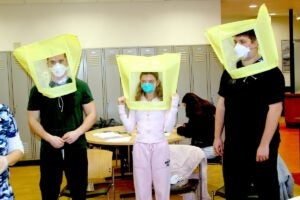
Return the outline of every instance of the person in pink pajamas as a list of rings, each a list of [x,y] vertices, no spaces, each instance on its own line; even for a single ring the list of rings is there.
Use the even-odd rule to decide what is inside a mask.
[[[135,191],[137,200],[152,200],[152,183],[154,188],[156,200],[170,200],[170,155],[168,143],[164,133],[172,131],[176,122],[179,98],[177,94],[172,96],[171,106],[169,110],[129,110],[128,116],[125,110],[125,97],[123,96],[118,99],[119,107],[118,106],[120,118],[127,132],[132,132],[136,127],[137,133],[133,148],[133,170]],[[162,85],[158,72],[142,72],[140,75],[140,82],[137,87],[137,92],[135,98],[136,101],[145,101],[154,102],[161,101],[163,96]]]

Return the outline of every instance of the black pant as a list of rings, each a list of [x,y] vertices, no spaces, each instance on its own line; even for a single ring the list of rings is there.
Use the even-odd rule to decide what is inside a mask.
[[[77,149],[66,145],[64,148],[64,159],[61,149],[55,149],[49,145],[41,147],[40,162],[40,188],[42,196],[42,200],[57,200],[58,198],[62,181],[63,172],[64,170],[67,181],[68,186],[71,192],[72,198],[74,200],[86,200],[87,176],[88,165],[87,156],[87,151],[85,148]]]
[[[247,199],[248,194],[250,185],[253,183],[260,200],[280,200],[279,183],[278,179],[277,166],[278,144],[272,144],[270,148],[269,159],[263,162],[255,162],[256,152],[256,148],[249,151],[246,147],[235,148],[229,147],[224,149],[223,166],[223,173],[224,177],[225,189],[226,200],[243,200]]]

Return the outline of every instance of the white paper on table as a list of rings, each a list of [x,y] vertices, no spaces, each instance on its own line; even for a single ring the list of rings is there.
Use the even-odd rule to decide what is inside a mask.
[[[100,133],[94,133],[93,136],[98,137],[102,139],[107,139],[118,138],[122,138],[122,137],[119,133],[115,132],[102,132]]]
[[[167,132],[163,134],[167,137],[171,135],[171,133],[169,132]]]
[[[122,137],[122,136],[118,138],[112,138],[105,140],[108,142],[129,142],[131,138],[132,137],[128,136]]]

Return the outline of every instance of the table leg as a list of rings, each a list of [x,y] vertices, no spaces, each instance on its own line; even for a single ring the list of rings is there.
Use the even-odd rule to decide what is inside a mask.
[[[128,156],[127,154],[128,160],[128,171],[131,172],[132,172],[132,169],[131,162],[132,164],[131,159],[131,150],[129,145],[127,146],[127,150]]]

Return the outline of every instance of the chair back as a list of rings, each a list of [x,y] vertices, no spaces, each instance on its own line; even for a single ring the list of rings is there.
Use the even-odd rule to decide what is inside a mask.
[[[107,177],[111,177],[113,169],[112,168],[112,157],[113,153],[111,151],[100,149],[89,149],[87,150],[88,160],[88,178],[89,182],[98,183],[102,181]]]

